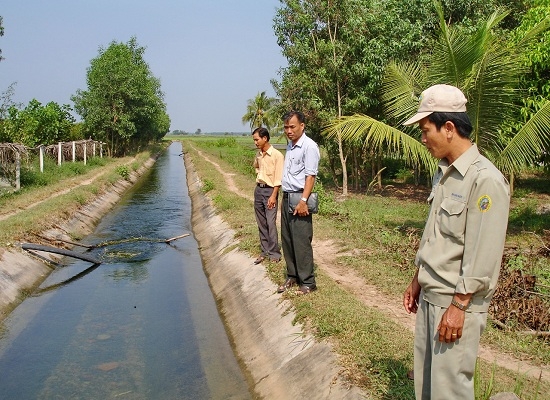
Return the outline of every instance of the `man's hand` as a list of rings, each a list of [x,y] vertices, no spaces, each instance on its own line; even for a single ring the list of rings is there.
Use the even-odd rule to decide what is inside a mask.
[[[296,207],[295,208],[293,215],[305,216],[309,215],[309,211],[308,208],[307,203],[303,201],[299,201]]]
[[[440,322],[437,329],[439,332],[439,341],[441,342],[452,343],[461,338],[465,317],[465,312],[452,305],[451,304],[447,310],[444,313]]]
[[[411,312],[416,314],[418,307],[419,298],[421,290],[420,286],[418,282],[418,269],[413,279],[405,291],[403,297],[403,304],[406,312],[410,314]]]
[[[276,196],[273,196],[273,195],[269,197],[267,203],[267,208],[269,209],[273,209],[276,205]]]

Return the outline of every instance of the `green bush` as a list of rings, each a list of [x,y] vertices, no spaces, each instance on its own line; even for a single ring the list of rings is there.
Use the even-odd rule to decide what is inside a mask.
[[[22,188],[33,187],[39,187],[46,186],[50,183],[51,179],[51,173],[47,172],[43,173],[36,169],[31,167],[31,168],[21,168],[20,183]]]
[[[207,193],[213,190],[215,186],[213,181],[206,179],[205,179],[201,188],[201,190],[203,193]]]
[[[332,193],[326,191],[321,181],[317,179],[313,191],[318,193],[319,209],[319,214],[327,216],[339,215],[341,213]]]
[[[121,177],[127,180],[129,179],[130,173],[128,166],[124,165],[119,165],[121,166],[117,166],[115,170]]]

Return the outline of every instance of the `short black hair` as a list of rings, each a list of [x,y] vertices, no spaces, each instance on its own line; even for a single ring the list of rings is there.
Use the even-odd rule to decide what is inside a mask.
[[[252,133],[252,135],[258,133],[259,137],[262,138],[267,138],[267,141],[271,140],[270,139],[270,135],[268,130],[264,127],[257,127]]]
[[[294,116],[296,116],[300,124],[301,123],[305,123],[305,117],[303,113],[299,111],[292,110],[284,114],[283,119],[283,121],[287,121],[291,119]]]
[[[428,116],[428,120],[436,125],[436,127],[438,130],[448,121],[452,122],[455,126],[460,136],[465,138],[469,138],[471,133],[473,129],[471,122],[466,112],[434,112]]]

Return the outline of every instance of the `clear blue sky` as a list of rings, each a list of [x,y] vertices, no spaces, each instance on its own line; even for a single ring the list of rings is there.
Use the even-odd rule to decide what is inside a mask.
[[[249,127],[240,121],[246,110],[247,100],[255,97],[258,92],[267,91],[268,96],[275,96],[269,80],[279,79],[278,70],[288,64],[277,45],[272,26],[278,0],[6,0],[2,0],[0,14],[3,18],[4,36],[0,38],[0,48],[5,59],[0,62],[0,92],[4,92],[11,83],[16,82],[14,101],[26,104],[34,98],[44,104],[50,101],[73,106],[70,97],[79,89],[86,90],[86,71],[92,59],[98,56],[99,47],[107,48],[112,41],[127,43],[134,35],[139,45],[146,48],[144,56],[154,76],[160,79],[171,121],[171,131],[176,129],[194,132],[199,128],[204,132],[247,132]]]

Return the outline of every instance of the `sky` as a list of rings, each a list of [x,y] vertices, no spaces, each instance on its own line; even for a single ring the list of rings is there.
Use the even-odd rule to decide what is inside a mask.
[[[181,130],[193,133],[199,129],[203,132],[249,132],[249,126],[240,120],[246,112],[247,101],[263,91],[269,96],[275,96],[270,80],[280,78],[279,70],[287,65],[273,31],[273,19],[280,0],[2,0],[0,14],[3,18],[4,36],[0,38],[0,47],[4,60],[0,61],[0,92],[5,92],[10,84],[16,82],[13,100],[25,106],[34,98],[44,105],[50,101],[74,107],[70,98],[78,89],[87,90],[86,73],[91,61],[99,55],[99,48],[107,48],[112,41],[126,43],[134,36],[138,44],[146,49],[144,55],[153,76],[159,78],[171,124],[170,130]]]

